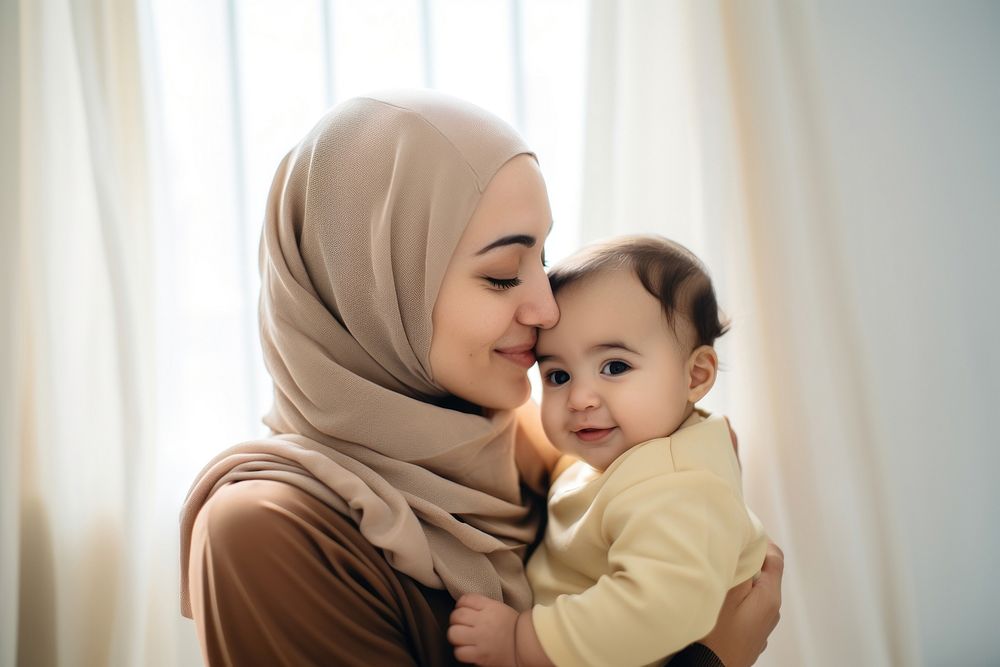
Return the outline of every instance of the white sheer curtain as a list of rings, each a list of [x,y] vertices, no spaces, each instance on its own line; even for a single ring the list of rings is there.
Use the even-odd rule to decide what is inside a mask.
[[[1000,310],[996,291],[1000,176],[1000,87],[995,65],[1000,57],[997,4],[973,3],[872,6],[868,3],[616,2],[592,0],[583,213],[584,239],[638,229],[660,232],[689,244],[712,268],[734,324],[722,347],[724,385],[714,391],[712,406],[731,415],[741,436],[746,495],[787,555],[782,620],[760,665],[985,665],[1000,662],[994,610],[1000,587],[991,572],[1000,555],[997,435],[987,416],[1000,393]]]
[[[0,297],[0,411],[0,665],[192,665],[201,662],[191,623],[179,615],[178,512],[195,472],[217,451],[259,433],[271,390],[261,365],[256,328],[256,248],[265,197],[277,162],[333,103],[368,90],[396,86],[432,86],[484,105],[516,124],[536,149],[546,171],[558,223],[551,239],[557,257],[575,241],[578,206],[586,5],[572,0],[365,0],[24,0],[0,3],[0,138],[0,263],[4,268]]]
[[[5,265],[4,304],[9,339],[3,340],[5,406],[3,479],[4,527],[2,660],[11,664],[146,664],[142,650],[151,612],[146,593],[154,584],[149,568],[153,475],[153,354],[156,338],[153,325],[152,201],[136,7],[130,1],[110,0],[102,2],[28,2],[4,4],[5,47],[12,59],[10,86],[4,92],[5,132],[13,130],[10,149],[2,151],[3,175],[17,183],[4,196],[5,253],[13,255]]]
[[[0,319],[0,397],[0,446],[0,665],[14,665],[16,656],[18,601],[14,591],[18,590],[19,538],[19,486],[17,478],[20,456],[16,432],[17,404],[8,398],[16,395],[18,336],[21,329],[14,314],[19,308],[18,283],[11,268],[6,268],[0,279],[0,312],[7,315]],[[0,3],[0,97],[11,102],[0,104],[0,267],[14,267],[18,263],[20,239],[20,124],[20,88],[19,7],[12,3]]]

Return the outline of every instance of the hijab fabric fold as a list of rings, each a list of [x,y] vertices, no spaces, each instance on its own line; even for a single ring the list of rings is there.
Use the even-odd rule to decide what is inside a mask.
[[[187,571],[194,517],[214,492],[226,484],[251,479],[277,480],[297,486],[351,518],[394,568],[428,586],[447,590],[454,597],[475,591],[524,610],[532,600],[523,569],[524,548],[535,538],[539,516],[524,500],[514,459],[514,420],[509,410],[485,416],[444,407],[448,394],[434,382],[429,363],[432,311],[448,262],[487,184],[508,159],[530,152],[514,129],[484,110],[459,100],[427,91],[398,91],[349,100],[332,109],[280,163],[270,191],[260,246],[260,332],[266,365],[274,384],[274,405],[264,419],[273,436],[241,443],[219,454],[201,471],[186,499],[181,518],[182,612],[191,617]]]

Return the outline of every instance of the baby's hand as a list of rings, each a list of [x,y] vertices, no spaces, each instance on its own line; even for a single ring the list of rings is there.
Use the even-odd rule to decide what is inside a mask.
[[[455,656],[457,660],[486,667],[510,667],[515,665],[515,626],[519,613],[506,605],[481,595],[467,594],[459,598],[450,617],[450,626],[446,636],[455,648]]]

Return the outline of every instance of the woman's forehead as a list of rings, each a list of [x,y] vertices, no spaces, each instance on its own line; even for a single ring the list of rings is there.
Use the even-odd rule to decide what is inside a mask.
[[[478,254],[485,254],[493,249],[515,244],[525,247],[531,247],[543,243],[552,225],[551,211],[543,179],[533,158],[528,155],[520,155],[508,162],[491,181],[475,209],[463,236],[463,245],[466,250]]]

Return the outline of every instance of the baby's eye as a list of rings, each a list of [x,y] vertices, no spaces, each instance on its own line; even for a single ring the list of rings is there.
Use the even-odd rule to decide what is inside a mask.
[[[568,372],[560,369],[556,369],[548,372],[545,375],[546,382],[554,386],[559,386],[564,384],[570,380],[570,376]]]
[[[624,374],[633,368],[626,362],[619,360],[613,360],[605,363],[601,368],[601,373],[604,374],[614,376]]]

